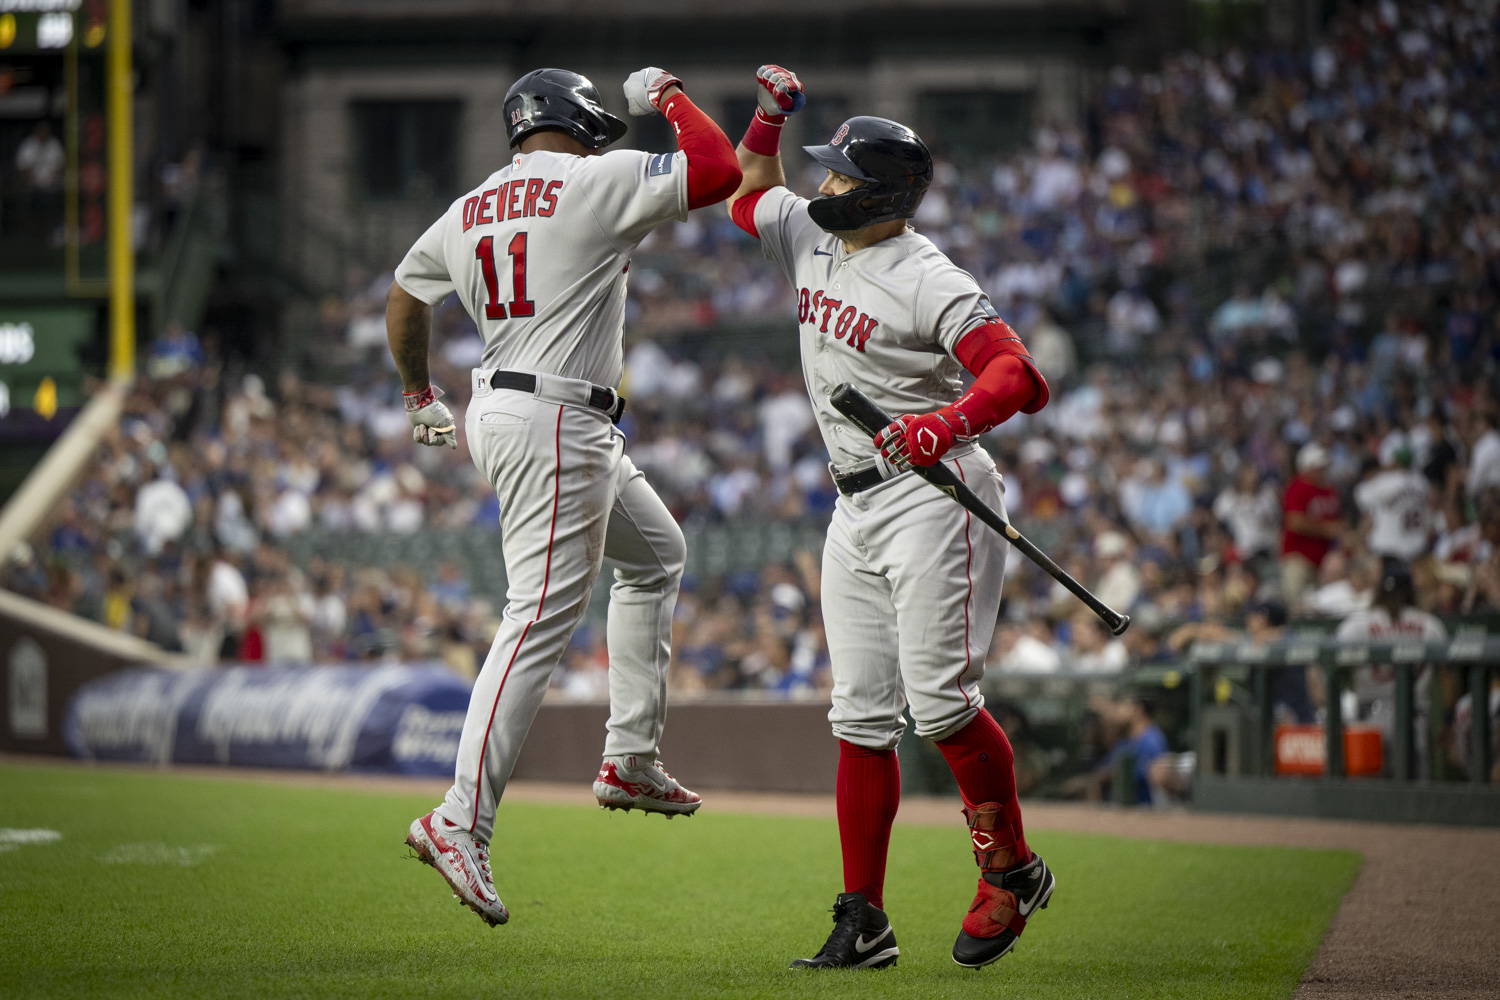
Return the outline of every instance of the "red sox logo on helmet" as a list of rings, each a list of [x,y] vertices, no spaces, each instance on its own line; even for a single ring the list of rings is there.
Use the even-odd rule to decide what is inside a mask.
[[[831,141],[831,145],[836,145],[840,144],[842,140],[849,132],[849,128],[846,123],[839,128]]]

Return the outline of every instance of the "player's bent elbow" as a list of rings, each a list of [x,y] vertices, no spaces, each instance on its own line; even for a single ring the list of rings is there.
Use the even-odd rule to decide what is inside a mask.
[[[690,178],[689,207],[695,209],[706,207],[722,202],[734,195],[743,180],[742,174],[737,166],[730,164],[715,164],[710,168],[696,173]]]

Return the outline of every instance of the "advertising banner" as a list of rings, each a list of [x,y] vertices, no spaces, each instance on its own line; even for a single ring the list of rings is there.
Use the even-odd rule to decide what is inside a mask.
[[[338,666],[305,668],[236,668],[180,672],[150,669],[123,670],[95,680],[78,691],[67,708],[63,731],[70,754],[80,758],[158,763],[210,764],[327,770],[378,771],[425,775],[451,775],[470,692],[466,683],[442,667],[387,666],[372,668]]]

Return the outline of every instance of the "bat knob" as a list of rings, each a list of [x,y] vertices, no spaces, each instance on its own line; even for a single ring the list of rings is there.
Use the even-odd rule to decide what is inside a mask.
[[[1111,628],[1113,636],[1121,636],[1128,628],[1131,621],[1130,616],[1126,615],[1121,615],[1118,624]]]

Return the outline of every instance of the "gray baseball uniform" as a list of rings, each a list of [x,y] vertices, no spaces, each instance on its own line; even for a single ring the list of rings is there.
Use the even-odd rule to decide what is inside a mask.
[[[455,782],[437,813],[487,842],[492,834],[495,810],[551,676],[586,606],[603,560],[615,567],[607,624],[611,709],[604,753],[655,758],[664,722],[671,619],[686,553],[682,533],[664,505],[623,452],[624,440],[605,413],[588,405],[594,384],[614,388],[622,375],[622,334],[629,253],[656,225],[687,216],[686,155],[617,151],[586,157],[539,151],[521,154],[450,208],[416,243],[395,272],[402,289],[432,305],[455,290],[485,339],[483,363],[472,375],[473,399],[465,415],[465,433],[473,460],[497,491],[508,588],[504,617],[474,688],[459,749]],[[530,373],[537,379],[534,393],[493,387],[492,376],[497,369]]]
[[[939,740],[965,726],[984,703],[977,687],[999,606],[1007,542],[914,474],[892,469],[866,435],[829,404],[829,395],[841,382],[851,382],[891,414],[932,412],[958,399],[961,391],[955,347],[964,335],[997,315],[973,278],[950,262],[928,239],[910,231],[852,253],[809,219],[806,200],[778,186],[763,193],[753,216],[766,255],[783,269],[796,290],[803,371],[823,437],[838,475],[879,467],[886,480],[836,502],[823,559],[822,602],[834,678],[832,724],[837,737],[874,749],[894,746],[904,730],[902,711],[909,702],[919,735]],[[943,459],[982,498],[1004,515],[1002,480],[987,452],[970,442],[957,442]]]

